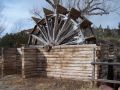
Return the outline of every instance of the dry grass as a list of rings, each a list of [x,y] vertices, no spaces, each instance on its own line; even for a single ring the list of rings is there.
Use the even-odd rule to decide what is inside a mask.
[[[65,80],[50,78],[35,78],[23,79],[19,76],[15,75],[10,75],[5,77],[1,79],[0,80],[0,90],[99,90],[97,89],[93,88],[95,89],[88,87],[90,86],[89,83],[77,81]]]

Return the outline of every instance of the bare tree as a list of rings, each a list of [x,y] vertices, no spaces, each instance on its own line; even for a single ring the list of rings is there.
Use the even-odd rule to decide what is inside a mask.
[[[30,12],[31,14],[41,19],[42,18],[42,14],[41,14],[43,9],[41,9],[37,6],[36,6],[34,7],[30,10]],[[48,3],[49,3],[47,7],[51,9],[53,12],[55,8],[55,6],[52,0],[44,0]],[[42,1],[41,0],[41,2],[42,2]]]
[[[98,15],[109,14],[111,12],[118,10],[120,7],[116,7],[114,8],[109,5],[108,4],[108,3],[112,3],[114,1],[112,0],[44,0],[47,2],[54,8],[55,8],[55,6],[54,2],[57,1],[61,4],[65,6],[70,10],[71,8],[75,8],[79,10],[80,11],[82,15]]]
[[[42,18],[41,13],[42,10],[38,9],[40,8],[35,8],[35,6],[31,11],[30,9],[30,13],[40,18]]]

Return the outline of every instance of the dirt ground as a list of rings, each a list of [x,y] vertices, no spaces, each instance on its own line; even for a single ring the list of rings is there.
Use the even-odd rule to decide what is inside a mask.
[[[88,87],[91,85],[88,85],[88,84],[84,82],[76,81],[65,80],[50,78],[36,78],[22,79],[20,76],[16,75],[8,75],[10,76],[5,76],[5,77],[0,79],[0,90],[100,90],[98,89]],[[87,87],[84,87],[85,86]]]

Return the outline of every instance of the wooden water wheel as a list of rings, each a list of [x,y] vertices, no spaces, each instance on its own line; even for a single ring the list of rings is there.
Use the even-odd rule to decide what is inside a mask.
[[[50,10],[45,8],[43,9],[45,17],[46,18],[41,19],[33,17],[32,17],[36,24],[34,28],[30,34],[30,36],[28,44],[31,45],[51,46],[64,45],[71,45],[80,44],[91,43],[95,43],[96,41],[96,39],[93,32],[91,27],[92,23],[86,18],[83,15],[82,17],[80,13],[77,9],[73,8],[70,11],[68,10],[64,7],[60,5],[56,5],[56,7],[55,12],[54,12]]]

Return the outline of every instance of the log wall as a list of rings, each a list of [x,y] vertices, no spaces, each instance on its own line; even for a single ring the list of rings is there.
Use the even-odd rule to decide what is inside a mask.
[[[21,58],[21,54],[19,53],[19,49],[17,48],[2,48],[0,51],[1,52],[0,55],[0,75],[2,76],[16,74],[21,74],[22,63]]]
[[[4,48],[3,52],[4,56],[3,55],[4,61],[3,63],[4,67],[3,65],[4,71],[4,75],[9,75],[17,73],[16,72],[16,52],[17,52],[16,48]]]
[[[38,76],[56,77],[59,78],[67,78],[83,80],[87,80],[92,79],[93,75],[93,73],[96,73],[95,76],[97,79],[97,69],[95,70],[96,72],[93,72],[93,67],[90,63],[96,60],[97,60],[96,52],[97,50],[97,46],[95,45],[71,45],[73,46],[67,45],[69,46],[56,46],[49,52],[45,51],[45,49],[41,48],[23,48],[23,57],[22,61],[23,77],[28,77],[37,75]]]
[[[37,59],[37,52],[36,48],[22,48],[22,77],[25,78],[32,77],[38,75],[36,74],[37,72],[37,67],[36,69],[37,65],[37,61],[36,63]]]
[[[0,49],[0,77],[6,75],[17,74],[21,74],[22,72],[22,75],[24,78],[36,76],[53,77],[62,78],[66,78],[84,80],[96,79],[100,77],[100,66],[98,69],[97,65],[91,65],[91,62],[95,62],[96,61],[100,62],[105,59],[109,57],[107,56],[112,56],[113,53],[109,54],[105,52],[110,50],[104,48],[107,48],[102,46],[101,47],[101,48],[95,45],[68,45],[66,46],[56,46],[51,49],[50,52],[47,52],[46,49],[45,49],[41,47],[34,47],[14,48],[8,48]],[[119,73],[118,72],[117,68],[115,66],[115,72]],[[117,76],[120,74],[116,74]],[[120,52],[117,50],[116,50],[116,51]],[[109,49],[112,50],[111,48]],[[95,67],[95,71],[94,69]]]

